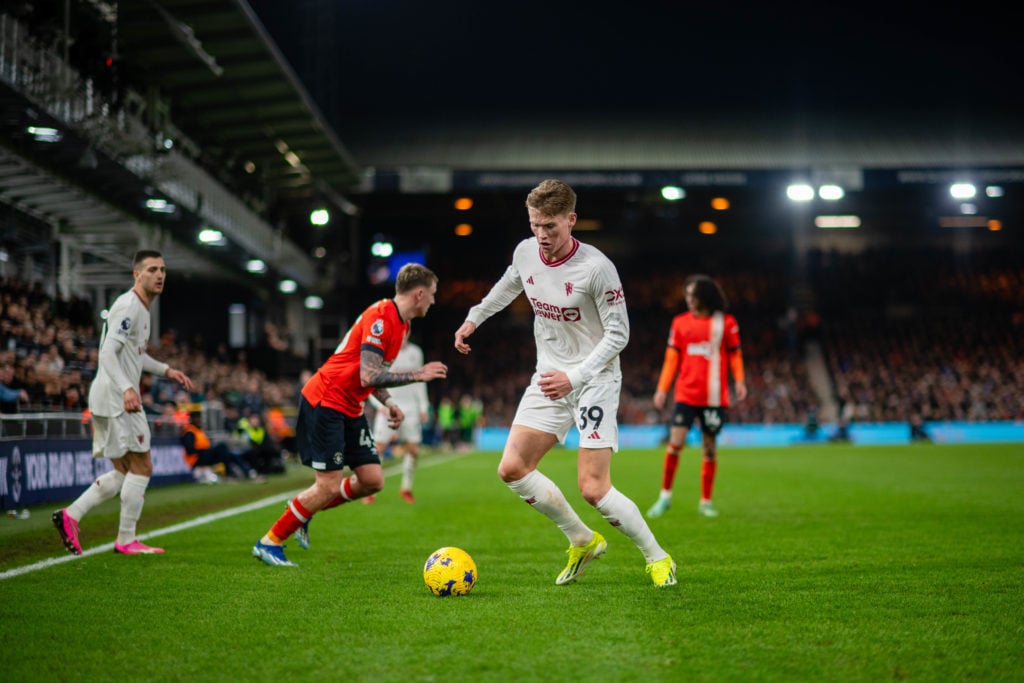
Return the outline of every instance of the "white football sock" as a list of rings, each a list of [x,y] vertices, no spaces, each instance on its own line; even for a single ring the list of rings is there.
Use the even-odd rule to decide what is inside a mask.
[[[550,518],[565,534],[572,545],[585,545],[593,539],[593,530],[586,526],[570,505],[556,484],[536,469],[520,480],[508,483],[508,487],[539,512]]]
[[[404,455],[402,477],[401,490],[408,491],[412,491],[414,474],[416,469],[416,458],[410,454]]]
[[[608,522],[633,541],[645,556],[647,563],[663,559],[667,554],[658,543],[636,504],[630,499],[612,487],[604,497],[594,506]]]
[[[67,513],[72,519],[79,521],[94,507],[115,496],[121,489],[125,478],[123,474],[114,468],[100,476],[67,508]]]
[[[120,520],[117,543],[123,545],[129,544],[137,538],[136,531],[137,523],[140,517],[144,503],[144,497],[150,478],[145,476],[130,473],[125,476],[121,492],[121,507]]]

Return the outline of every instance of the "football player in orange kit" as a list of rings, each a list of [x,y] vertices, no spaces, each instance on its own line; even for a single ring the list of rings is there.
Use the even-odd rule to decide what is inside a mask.
[[[727,300],[719,285],[707,275],[692,275],[685,282],[685,296],[689,312],[678,315],[672,321],[662,369],[653,402],[656,409],[664,409],[668,389],[675,383],[675,405],[670,426],[669,440],[664,459],[661,491],[658,499],[646,513],[649,518],[661,517],[671,506],[673,484],[680,454],[684,447],[690,427],[696,418],[701,427],[703,459],[701,474],[701,497],[697,512],[703,516],[714,517],[718,514],[711,501],[716,469],[717,437],[725,421],[725,410],[729,405],[727,372],[731,370],[737,400],[742,400],[747,396],[738,324],[733,316],[725,312]]]
[[[384,484],[382,469],[369,425],[363,411],[365,402],[371,394],[386,407],[392,428],[398,429],[405,415],[386,388],[446,378],[448,368],[439,361],[428,362],[419,368],[396,371],[390,368],[410,330],[410,320],[424,316],[435,301],[438,278],[432,271],[418,264],[407,264],[396,274],[396,296],[373,303],[355,321],[334,352],[302,387],[296,429],[296,443],[303,464],[315,470],[314,484],[289,501],[284,512],[253,548],[252,555],[270,566],[298,566],[284,555],[284,541],[294,534],[300,546],[309,548],[308,526],[315,513],[379,492]],[[343,476],[345,467],[353,473]]]

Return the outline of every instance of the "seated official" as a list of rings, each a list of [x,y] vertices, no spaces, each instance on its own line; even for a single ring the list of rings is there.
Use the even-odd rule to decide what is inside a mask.
[[[203,472],[203,468],[210,468],[218,464],[223,464],[227,472],[235,477],[260,482],[266,481],[258,472],[249,465],[241,455],[233,451],[223,442],[214,444],[201,427],[201,413],[192,413],[188,423],[183,426],[180,439],[185,451],[184,456],[186,462],[194,473]]]
[[[247,449],[242,456],[248,464],[262,474],[276,474],[285,472],[285,464],[281,449],[267,429],[260,413],[255,412],[237,421],[236,434],[245,444]]]

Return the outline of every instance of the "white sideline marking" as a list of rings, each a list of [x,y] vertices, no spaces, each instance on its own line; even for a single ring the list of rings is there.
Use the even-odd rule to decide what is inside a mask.
[[[187,521],[139,535],[139,540],[143,541],[195,527],[285,501],[289,500],[306,489],[302,488],[288,493],[282,493],[240,506],[209,514]],[[24,574],[113,550],[114,543],[111,542],[84,550],[81,556],[67,554],[59,557],[51,558],[28,565],[0,572],[0,581]],[[466,454],[454,453],[429,458],[418,463],[417,470],[441,464]],[[385,478],[401,473],[402,467],[400,462],[383,469]]]

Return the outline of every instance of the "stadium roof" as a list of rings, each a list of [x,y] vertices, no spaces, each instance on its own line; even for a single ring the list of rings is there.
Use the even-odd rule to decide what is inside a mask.
[[[51,234],[35,234],[36,239],[54,237],[74,247],[61,261],[72,265],[77,285],[123,282],[125,260],[140,245],[161,248],[176,270],[236,280],[259,290],[272,288],[277,280],[250,276],[244,266],[252,257],[265,260],[270,274],[294,279],[306,290],[326,287],[311,256],[272,222],[285,205],[319,195],[339,199],[356,177],[356,166],[244,3],[231,0],[75,4],[43,0],[21,6],[21,16],[4,16],[2,41],[6,55],[19,55],[20,61],[0,59],[0,201],[51,227]],[[196,242],[201,227],[218,228],[227,238],[216,248]],[[71,69],[59,50],[65,20],[72,26]],[[145,208],[150,197],[174,205],[165,215]],[[58,130],[57,140],[46,140],[31,133],[29,128]],[[59,39],[45,40],[48,31]]]
[[[239,0],[161,0],[118,4],[118,53],[136,82],[151,82],[170,104],[173,123],[206,152],[236,166],[249,161],[266,166],[265,180],[282,196],[314,193],[321,182],[342,193],[357,180],[357,166],[246,3]]]
[[[1024,125],[1014,116],[959,117],[953,114],[907,112],[782,115],[770,112],[723,112],[713,117],[693,114],[675,116],[630,114],[619,117],[482,117],[472,122],[453,120],[377,126],[353,134],[352,147],[367,166],[385,174],[389,172],[423,173],[430,168],[472,173],[528,171],[619,172],[654,170],[687,173],[703,171],[784,172],[821,170],[894,171],[999,168],[1024,169]]]

